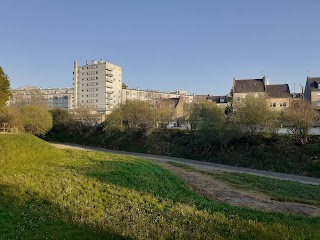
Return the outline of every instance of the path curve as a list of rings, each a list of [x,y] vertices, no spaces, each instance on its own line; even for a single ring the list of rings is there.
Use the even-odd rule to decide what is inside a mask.
[[[264,211],[281,212],[304,215],[315,217],[320,216],[320,207],[311,205],[299,203],[283,202],[273,200],[268,196],[259,192],[251,190],[243,190],[231,187],[231,186],[207,174],[195,171],[183,169],[164,162],[159,161],[158,164],[181,178],[196,192],[207,197],[236,206],[239,206]]]
[[[187,159],[170,157],[166,156],[162,156],[149,154],[136,153],[114,150],[75,144],[67,143],[60,143],[48,142],[58,148],[71,148],[80,150],[93,151],[107,152],[109,153],[120,154],[139,157],[150,160],[154,161],[169,162],[174,162],[186,164],[198,170],[205,171],[214,171],[233,172],[250,174],[260,176],[273,178],[282,180],[286,180],[298,182],[306,184],[316,185],[320,185],[320,178],[315,178],[311,177],[288,174],[281,173],[269,171],[252,169],[212,163]]]

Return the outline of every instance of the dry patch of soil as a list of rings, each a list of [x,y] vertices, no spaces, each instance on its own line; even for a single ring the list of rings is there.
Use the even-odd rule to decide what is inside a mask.
[[[219,201],[228,203],[232,205],[250,208],[260,210],[266,211],[283,212],[295,214],[299,214],[311,216],[320,216],[320,208],[312,205],[286,202],[282,202],[271,200],[269,196],[263,194],[255,191],[246,191],[233,188],[229,186],[223,182],[218,180],[207,174],[195,171],[187,170],[183,168],[177,167],[167,163],[157,161],[158,164],[182,178],[192,189],[201,195],[206,196]]]

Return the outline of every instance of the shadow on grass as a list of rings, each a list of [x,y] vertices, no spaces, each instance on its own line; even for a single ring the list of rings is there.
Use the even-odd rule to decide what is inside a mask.
[[[289,223],[292,221],[306,222],[308,224],[320,225],[320,218],[312,218],[296,215],[291,215],[283,213],[277,213],[263,212],[242,207],[235,207],[228,204],[216,201],[200,195],[192,191],[181,179],[162,167],[150,162],[136,158],[132,158],[132,161],[118,161],[114,160],[110,161],[91,160],[91,167],[85,170],[87,176],[95,178],[102,182],[138,191],[143,194],[150,194],[158,198],[171,200],[175,203],[185,203],[195,207],[199,210],[205,210],[211,212],[222,212],[231,218],[236,215],[246,219],[272,223],[282,221]]]
[[[16,192],[17,186],[5,185],[0,185],[0,239],[131,239],[129,238],[125,238],[111,231],[103,231],[82,223],[77,223],[72,221],[71,216],[74,214],[52,203],[49,199],[42,199],[30,192],[30,197],[23,197],[23,200],[16,196]]]

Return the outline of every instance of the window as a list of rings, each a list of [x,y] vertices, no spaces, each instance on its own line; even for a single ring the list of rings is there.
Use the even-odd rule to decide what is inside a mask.
[[[236,100],[238,102],[240,102],[240,97],[237,97]]]
[[[276,102],[272,102],[271,104],[270,102],[270,107],[276,107]]]
[[[280,102],[280,107],[286,107],[286,102],[282,102],[281,104]]]
[[[318,93],[317,96],[317,98],[320,98],[320,93]],[[319,84],[319,86],[320,86],[320,85]]]

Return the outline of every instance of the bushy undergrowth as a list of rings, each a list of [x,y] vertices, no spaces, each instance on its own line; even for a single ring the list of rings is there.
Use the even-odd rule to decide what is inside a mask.
[[[119,239],[123,238],[132,239],[320,239],[320,219],[273,213],[267,213],[235,207],[213,201],[198,195],[191,191],[180,179],[161,167],[138,158],[94,152],[89,152],[70,150],[56,150],[40,140],[28,135],[0,135],[1,151],[6,157],[0,159],[0,239]],[[15,152],[29,148],[22,159]]]
[[[287,135],[258,136],[253,139],[246,136],[236,137],[222,145],[213,141],[208,144],[203,144],[203,138],[198,135],[196,131],[186,131],[167,129],[158,129],[151,131],[146,131],[142,129],[133,130],[105,132],[101,127],[93,128],[82,134],[68,136],[65,141],[119,150],[138,152],[201,160],[244,167],[311,176],[316,177],[320,177],[320,149],[319,151],[320,140],[318,136],[313,136],[307,144],[303,145],[296,144],[294,139]],[[49,135],[45,137],[48,140],[58,140],[54,138],[55,134]]]

